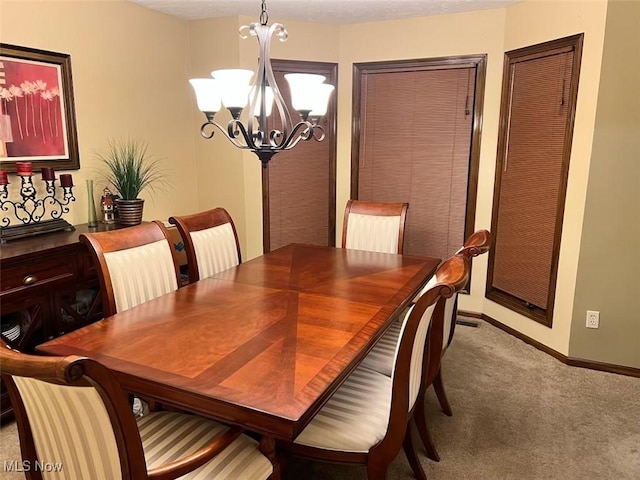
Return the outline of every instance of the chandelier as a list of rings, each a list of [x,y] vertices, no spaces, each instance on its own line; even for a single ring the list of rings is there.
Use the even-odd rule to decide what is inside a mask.
[[[260,51],[258,66],[254,82],[250,82],[255,73],[250,70],[235,69],[217,70],[211,72],[212,78],[199,78],[190,80],[196,95],[198,107],[208,119],[200,128],[201,135],[207,139],[212,139],[217,127],[237,148],[253,150],[265,168],[272,156],[280,151],[292,149],[302,140],[308,141],[312,139],[319,141],[324,140],[324,130],[319,124],[320,118],[325,115],[334,86],[324,83],[324,75],[293,73],[285,74],[291,93],[291,103],[300,118],[294,126],[289,110],[275,80],[270,57],[270,42],[274,35],[281,41],[286,41],[288,34],[283,24],[275,23],[269,27],[265,1],[262,1],[260,21],[239,27],[240,38],[245,39],[256,35]],[[232,117],[225,128],[214,120],[221,107],[227,108]],[[279,114],[280,129],[270,128],[268,122],[274,102]]]

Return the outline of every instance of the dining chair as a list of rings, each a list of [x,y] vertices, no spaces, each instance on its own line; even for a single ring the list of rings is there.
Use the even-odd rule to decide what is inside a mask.
[[[369,368],[389,376],[391,375],[393,364],[393,356],[398,343],[399,333],[401,325],[396,321],[387,331],[363,361],[362,364]],[[470,275],[470,262],[472,258],[489,250],[491,243],[491,234],[486,230],[479,230],[469,237],[455,255],[463,256],[468,260],[467,265],[469,269],[468,275]],[[455,329],[455,319],[457,315],[457,292],[444,302],[443,323],[442,358],[451,343]],[[416,414],[420,435],[429,457],[435,461],[439,461],[439,455],[429,432],[424,411],[424,402],[418,405]],[[451,417],[452,411],[443,385],[441,369],[439,368],[423,384],[422,398],[428,386],[433,385],[437,397],[445,414]],[[434,275],[413,300],[415,302],[438,282],[442,272],[440,266]]]
[[[403,254],[404,233],[408,203],[380,203],[356,200],[348,200],[345,210],[343,226],[342,243],[343,248],[372,251],[376,252]]]
[[[410,427],[425,374],[422,369],[432,360],[439,364],[440,355],[429,355],[426,363],[424,358],[425,354],[441,348],[444,304],[441,299],[451,296],[466,285],[468,278],[467,259],[457,255],[443,264],[439,280],[406,313],[401,324],[399,345],[395,353],[391,378],[361,365],[357,367],[292,443],[283,444],[282,448],[295,455],[331,462],[362,464],[366,465],[368,479],[385,479],[388,466],[402,448],[406,454],[415,476],[420,479],[426,479],[415,450]]]
[[[176,226],[185,244],[185,249],[187,257],[189,281],[194,282],[235,266],[241,263],[241,252],[235,225],[229,213],[223,207],[210,210],[186,216],[173,216],[169,218],[169,222]]]
[[[470,236],[456,253],[464,256],[470,260],[475,257],[488,252],[491,246],[492,238],[489,230],[478,230]],[[457,309],[457,294],[446,302],[444,317],[444,336],[442,355],[444,356],[453,339],[456,327]],[[444,413],[449,416],[453,415],[444,387],[441,370],[438,371],[433,381],[434,390]]]
[[[177,259],[166,227],[159,220],[126,228],[103,232],[82,233],[79,240],[86,245],[93,256],[97,269],[102,295],[104,317],[127,310],[147,301],[176,290],[180,285],[180,275]]]
[[[173,412],[155,412],[136,419],[129,406],[126,395],[113,373],[103,365],[90,359],[72,355],[64,357],[27,355],[10,349],[0,340],[0,359],[3,381],[7,388],[15,414],[23,461],[31,465],[59,465],[60,471],[48,472],[34,467],[24,473],[28,480],[53,478],[61,480],[91,479],[128,480],[152,479],[159,480],[178,478],[191,480],[208,479],[256,479],[279,478],[279,468],[259,450],[259,442],[245,435],[239,427],[230,427],[196,415]]]

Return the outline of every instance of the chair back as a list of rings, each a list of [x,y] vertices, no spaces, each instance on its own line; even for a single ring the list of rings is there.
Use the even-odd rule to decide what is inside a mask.
[[[111,372],[97,362],[77,356],[59,357],[45,357],[22,354],[9,349],[4,342],[0,340],[0,362],[2,366],[2,378],[9,394],[16,417],[23,460],[28,461],[31,466],[50,464],[50,468],[42,469],[31,468],[27,478],[64,480],[87,479],[135,479],[146,478],[147,473],[142,444],[134,417],[129,405],[126,395]]]
[[[87,233],[80,235],[80,241],[87,245],[93,256],[98,270],[103,297],[103,306],[105,317],[124,311],[160,296],[176,290],[180,284],[180,275],[176,256],[167,230],[161,222],[155,221],[127,228],[104,232]]]
[[[342,243],[343,248],[372,251],[386,253],[403,254],[404,233],[408,203],[379,203],[355,200],[348,200],[346,207],[344,217]]]
[[[213,275],[222,271],[236,266],[241,263],[241,253],[236,230],[233,220],[227,211],[223,208],[217,208],[187,216],[174,216],[169,218],[170,223],[176,225],[183,239],[189,267],[189,281],[193,282]]]

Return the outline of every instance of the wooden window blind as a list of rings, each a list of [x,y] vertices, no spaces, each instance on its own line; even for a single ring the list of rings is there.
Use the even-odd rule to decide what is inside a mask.
[[[325,130],[325,140],[318,142],[313,140],[301,142],[291,150],[281,152],[274,156],[263,173],[264,252],[268,252],[291,243],[307,243],[321,245],[335,245],[335,108],[337,92],[333,92],[327,114],[320,123]],[[274,60],[272,63],[277,83],[290,111],[293,124],[297,123],[300,118],[291,105],[289,86],[283,75],[290,72],[303,73],[317,73],[327,76],[325,83],[336,85],[337,68],[335,64]],[[274,108],[273,119],[274,125],[280,126],[278,111]]]
[[[506,53],[505,61],[500,134],[492,227],[495,240],[490,260],[489,277],[487,284],[489,298],[498,301],[550,326],[556,278],[558,255],[572,133],[572,126],[577,88],[579,61],[576,42],[582,36],[575,36],[572,41],[562,40]]]
[[[380,68],[365,69],[359,77],[359,134],[357,155],[352,168],[357,170],[355,198],[381,202],[409,202],[404,249],[405,254],[424,255],[446,258],[457,250],[472,231],[475,203],[475,183],[470,185],[471,174],[474,169],[471,152],[473,144],[479,144],[479,138],[473,136],[479,118],[477,90],[478,64],[467,59],[459,63],[424,61],[407,66],[382,64]]]

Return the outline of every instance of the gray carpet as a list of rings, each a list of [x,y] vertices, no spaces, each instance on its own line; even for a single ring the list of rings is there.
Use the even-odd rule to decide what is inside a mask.
[[[443,376],[454,416],[449,418],[441,412],[432,390],[428,395],[428,412],[432,433],[442,459],[438,464],[429,460],[421,452],[421,459],[429,480],[450,479],[495,479],[630,480],[640,478],[640,379],[566,366],[549,356],[486,323],[480,321],[479,329],[458,325],[453,343],[444,359]],[[366,478],[364,468],[323,464],[292,458],[287,461],[286,480],[352,480]],[[0,476],[3,480],[24,479],[21,474],[1,472],[3,461],[19,458],[15,423],[10,423],[0,428]],[[388,471],[388,480],[413,478],[408,462],[401,452]]]

